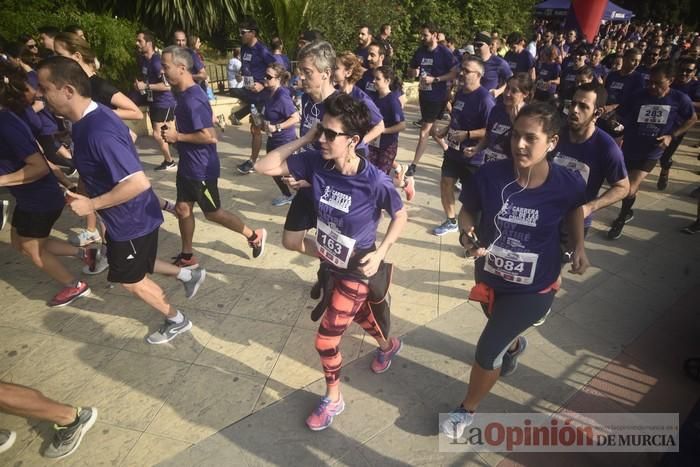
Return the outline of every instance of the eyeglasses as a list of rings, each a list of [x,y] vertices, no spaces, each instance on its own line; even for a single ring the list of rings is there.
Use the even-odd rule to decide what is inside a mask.
[[[351,137],[355,135],[347,133],[341,132],[337,132],[328,128],[325,128],[322,124],[318,123],[318,130],[324,135],[325,139],[329,142],[333,142],[337,136],[346,136]]]
[[[278,76],[274,76],[267,74],[265,74],[264,78],[269,81],[270,80],[278,78],[276,77]]]
[[[26,46],[29,48],[38,48],[37,44],[35,43],[33,44],[27,44]]]
[[[696,69],[690,68],[685,68],[681,70],[683,72],[681,73],[688,74],[695,73],[696,71]]]
[[[252,32],[252,30],[248,29],[240,29],[239,31],[239,35],[244,35],[244,34]]]

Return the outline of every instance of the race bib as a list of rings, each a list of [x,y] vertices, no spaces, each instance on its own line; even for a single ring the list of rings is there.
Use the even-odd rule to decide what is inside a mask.
[[[343,235],[332,227],[317,219],[316,234],[316,240],[319,254],[330,263],[339,268],[343,269],[347,269],[349,261],[353,253],[356,240]]]
[[[448,131],[446,139],[449,147],[456,150],[459,150],[460,148],[461,143],[457,140],[457,136],[456,134],[458,130],[457,130],[450,128]]]
[[[249,88],[253,86],[255,82],[253,76],[244,76],[243,79],[243,83],[244,87]]]
[[[510,126],[499,123],[495,123],[492,128],[491,132],[498,135],[503,135],[507,133],[509,131],[511,127]]]
[[[535,253],[517,253],[494,245],[491,251],[486,257],[484,270],[500,277],[509,282],[520,284],[528,285],[533,283],[535,273],[539,255]]]
[[[538,80],[536,86],[537,89],[541,91],[545,91],[548,92],[549,90],[549,86],[548,82],[542,80]]]
[[[369,81],[366,83],[365,90],[368,92],[376,92],[376,90],[375,85],[373,81]]]
[[[659,124],[664,125],[667,123],[671,109],[671,105],[642,105],[637,119],[637,123],[648,124]]]
[[[587,184],[590,173],[590,167],[586,164],[572,157],[557,153],[553,160],[553,162],[560,166],[564,167],[571,171],[579,173]]]
[[[622,82],[612,82],[610,88],[616,90],[622,90],[624,86],[624,83]]]

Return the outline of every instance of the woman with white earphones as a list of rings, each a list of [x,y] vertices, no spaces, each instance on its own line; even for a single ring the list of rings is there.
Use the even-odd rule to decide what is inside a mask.
[[[451,439],[459,439],[473,420],[479,403],[490,391],[500,376],[512,374],[517,366],[517,358],[525,349],[527,342],[521,334],[544,317],[550,308],[561,281],[560,224],[565,219],[570,233],[569,248],[574,252],[571,273],[583,274],[589,265],[584,248],[583,219],[585,184],[582,177],[548,161],[546,156],[556,145],[561,124],[558,111],[551,105],[539,102],[523,106],[514,121],[511,136],[512,159],[499,160],[483,166],[460,196],[463,206],[459,216],[460,226],[460,242],[475,259],[475,284],[469,298],[481,302],[488,319],[477,345],[467,393],[462,402],[441,425],[442,432]],[[476,220],[479,216],[481,220],[477,228]]]

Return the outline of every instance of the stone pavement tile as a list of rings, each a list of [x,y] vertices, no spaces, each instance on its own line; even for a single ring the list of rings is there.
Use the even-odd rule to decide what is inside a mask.
[[[193,325],[192,329],[168,343],[159,345],[150,345],[144,340],[148,335],[157,330],[163,322],[163,317],[159,313],[151,312],[148,324],[140,326],[138,331],[132,334],[126,343],[124,349],[139,354],[155,356],[187,363],[193,363],[204,349],[212,337],[219,329],[220,324],[224,321],[225,315],[203,310],[180,307],[181,311],[192,321]]]
[[[51,320],[65,316],[69,316],[72,318],[57,336],[77,342],[93,344],[119,349],[123,348],[134,336],[143,335],[146,326],[142,321],[148,319],[151,313],[155,313],[148,309],[143,310],[141,319],[120,316],[109,312],[98,312],[78,310],[61,309],[55,311],[51,311],[46,320]]]
[[[616,345],[625,345],[631,342],[652,323],[661,309],[653,310],[639,305],[624,298],[635,291],[620,289],[618,300],[614,298],[601,298],[594,290],[585,295],[561,311],[561,315],[576,323],[580,328],[599,336]],[[603,293],[610,293],[608,290]]]
[[[192,444],[170,438],[163,437],[144,432],[131,450],[122,461],[120,466],[125,467],[135,467],[152,466],[184,451]]]
[[[633,283],[645,288],[662,290],[678,296],[697,282],[700,277],[700,268],[697,261],[691,255],[678,255],[660,250],[656,250],[642,261],[630,261],[629,265],[617,274]]]
[[[117,349],[95,345],[79,343],[57,337],[50,337],[44,339],[40,345],[17,365],[2,375],[2,381],[29,386],[42,392],[52,399],[77,404],[82,402],[75,397],[82,389],[89,385],[95,376],[95,371],[107,364],[118,353]]]
[[[102,409],[98,407],[98,420],[91,430],[86,434],[79,448],[70,456],[60,461],[61,466],[91,467],[119,465],[133,447],[141,434],[140,432],[101,422]],[[50,427],[46,424],[41,424],[42,435],[34,438],[30,445],[12,460],[12,465],[39,466],[49,465],[56,462],[42,457],[41,453],[49,444],[52,436]]]
[[[122,350],[108,363],[96,369],[98,374],[88,385],[75,396],[81,404],[99,407],[101,415],[100,419],[104,422],[136,430],[143,431],[154,418],[175,386],[185,375],[189,366],[188,364],[151,356],[142,355]]]
[[[207,346],[195,360],[195,364],[221,369],[225,371],[245,374],[265,379],[271,372],[284,345],[292,331],[291,327],[234,316],[228,316],[214,333]]]
[[[248,463],[244,457],[243,452],[237,445],[236,442],[230,439],[225,435],[220,432],[211,436],[204,441],[181,451],[167,455],[166,453],[152,465],[178,467],[192,466],[203,467],[219,467],[223,466],[248,467],[254,465]]]
[[[300,287],[299,282],[279,282],[265,278],[254,279],[244,292],[231,311],[232,315],[291,326],[295,324],[301,311],[297,305],[303,303],[308,293],[305,287]]]
[[[186,308],[195,308],[215,313],[228,314],[232,311],[246,290],[251,286],[253,279],[249,277],[232,277],[219,273],[207,270],[207,277],[198,294],[192,299],[188,300],[183,297],[175,306],[181,305]]]
[[[562,270],[562,281],[561,288],[557,293],[552,308],[552,313],[559,313],[569,305],[576,302],[587,293],[598,285],[612,277],[611,273],[595,265],[591,267],[582,275],[573,274],[569,272],[570,266],[566,265]]]
[[[323,378],[323,373],[318,353],[315,348],[316,330],[310,330],[303,328],[294,328],[277,360],[258,402],[255,409],[256,411],[288,395],[292,392]],[[357,325],[353,324],[344,334],[339,347],[343,357],[343,367],[347,366],[361,356],[376,349],[376,342]],[[365,353],[361,352],[364,347]]]
[[[0,328],[0,380],[6,372],[17,365],[38,348],[46,341],[47,336],[36,332],[19,330],[5,326],[5,321]]]
[[[393,300],[392,294],[391,319],[391,325],[390,332],[391,336],[402,336],[431,321],[437,317],[437,312],[435,307],[419,305],[411,302],[405,298],[398,300]],[[373,339],[371,344],[374,345]]]
[[[0,454],[0,465],[5,466],[18,465],[12,461],[21,457],[25,451],[39,435],[42,428],[40,425],[45,423],[37,420],[27,419],[0,412],[0,427],[16,432],[16,440],[14,445],[10,450]],[[48,428],[44,426],[43,430],[48,432]]]
[[[44,301],[30,300],[20,300],[10,307],[3,307],[0,311],[0,320],[5,326],[18,329],[37,332],[45,334],[54,334],[63,330],[73,318],[73,314],[66,312],[60,313],[56,313],[57,309],[47,307],[46,302],[52,297],[47,295]],[[91,297],[84,297],[75,302],[76,307],[80,305],[78,302],[86,302],[96,300]],[[20,315],[22,319],[17,319]],[[68,307],[63,309],[67,311]]]
[[[259,381],[237,374],[233,374],[207,367],[192,365],[184,376],[172,385],[165,404],[148,427],[147,432],[188,442],[195,443],[213,434],[232,423],[234,423],[252,412],[263,386]]]
[[[368,460],[359,451],[353,450],[346,455],[339,459],[331,461],[328,465],[334,467],[373,467],[373,464],[370,464]]]

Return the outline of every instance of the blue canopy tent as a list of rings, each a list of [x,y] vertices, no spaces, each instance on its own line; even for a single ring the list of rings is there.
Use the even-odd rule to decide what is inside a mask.
[[[571,4],[571,0],[547,0],[536,5],[535,6],[535,13],[539,16],[553,16],[562,17],[567,16]],[[623,8],[610,1],[609,0],[601,20],[608,21],[629,21],[635,16],[633,12]]]

